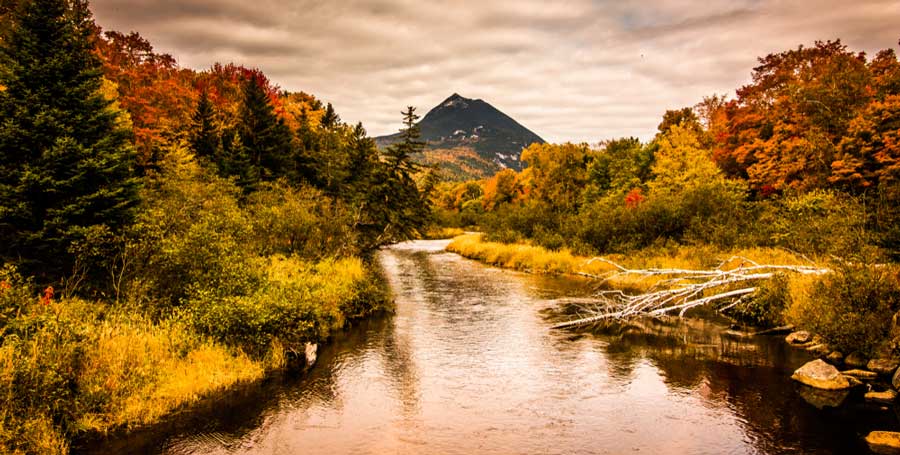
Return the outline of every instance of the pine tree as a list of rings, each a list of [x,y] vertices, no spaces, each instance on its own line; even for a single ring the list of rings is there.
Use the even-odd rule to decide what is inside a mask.
[[[421,131],[417,121],[419,117],[415,112],[415,107],[409,105],[406,112],[402,112],[404,128],[400,132],[400,141],[389,147],[386,151],[386,156],[389,163],[394,167],[402,170],[407,173],[415,172],[418,168],[415,162],[411,161],[413,156],[423,153],[426,145],[425,141],[421,141]]]
[[[137,199],[137,181],[133,170],[134,150],[130,143],[130,132],[117,123],[118,114],[100,93],[102,78],[100,62],[94,52],[94,26],[85,0],[30,0],[23,3],[11,16],[12,25],[0,42],[0,85],[7,87],[0,94],[0,236],[0,258],[5,261],[16,262],[28,273],[36,273],[48,278],[71,272],[73,260],[68,248],[92,230],[116,231],[130,222]]]
[[[426,225],[429,219],[431,206],[428,194],[431,181],[428,177],[421,189],[414,178],[415,173],[423,169],[411,159],[424,151],[425,143],[420,140],[420,129],[416,122],[418,118],[414,107],[410,106],[402,115],[405,128],[401,130],[401,141],[389,147],[385,152],[385,158],[375,173],[371,190],[370,208],[374,222],[381,228],[374,241],[376,245],[415,238],[420,229]]]
[[[330,130],[336,128],[340,123],[340,118],[334,109],[331,103],[328,103],[327,105],[321,121],[321,126],[325,129]]]
[[[253,172],[258,175],[261,180],[272,180],[290,173],[290,158],[292,154],[292,134],[283,119],[279,118],[272,105],[260,76],[254,75],[247,79],[243,87],[244,101],[240,112],[238,130],[240,137],[250,159],[250,165],[255,168]]]
[[[216,115],[213,104],[209,98],[207,90],[203,90],[200,95],[194,115],[192,117],[192,128],[190,140],[190,145],[191,149],[197,157],[201,157],[215,161],[221,150],[221,137],[216,124]]]

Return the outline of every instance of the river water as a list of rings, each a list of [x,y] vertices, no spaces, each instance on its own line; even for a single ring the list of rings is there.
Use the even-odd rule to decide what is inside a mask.
[[[872,429],[897,429],[898,420],[893,410],[850,406],[821,410],[805,401],[801,390],[789,378],[791,372],[810,358],[774,337],[734,338],[722,323],[705,319],[640,321],[607,329],[598,334],[549,330],[553,312],[564,300],[590,295],[590,281],[537,276],[491,268],[443,251],[446,241],[418,241],[397,245],[381,252],[379,256],[396,297],[396,313],[369,320],[340,335],[321,351],[318,363],[306,376],[275,378],[232,393],[165,425],[93,448],[92,453],[243,454],[693,454],[868,453],[861,438]]]

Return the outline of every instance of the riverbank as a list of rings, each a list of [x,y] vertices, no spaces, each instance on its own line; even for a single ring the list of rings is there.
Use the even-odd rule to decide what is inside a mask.
[[[262,378],[286,367],[293,353],[302,352],[306,342],[322,342],[353,319],[364,317],[386,305],[386,287],[380,275],[359,259],[328,260],[312,264],[275,255],[260,264],[270,282],[254,295],[215,301],[207,297],[160,316],[134,306],[74,298],[32,298],[28,281],[4,276],[0,296],[4,329],[0,351],[0,453],[66,454],[73,440],[100,439],[111,432],[122,433],[156,424],[168,416],[212,396]]]
[[[727,270],[746,265],[750,261],[758,263],[774,263],[793,266],[808,265],[810,261],[788,251],[771,248],[756,248],[722,252],[710,247],[679,246],[661,249],[646,249],[627,256],[618,254],[595,257],[577,255],[565,248],[554,250],[532,244],[491,242],[484,239],[484,234],[472,233],[455,237],[446,250],[493,266],[541,274],[565,274],[598,277],[603,277],[612,288],[631,290],[647,290],[657,285],[664,277],[642,277],[614,276],[620,266],[632,269],[671,269],[694,270],[717,268]]]
[[[741,323],[764,328],[788,324],[819,335],[832,349],[847,353],[858,351],[869,357],[889,357],[900,343],[900,332],[894,333],[892,322],[900,307],[900,268],[893,264],[851,264],[839,261],[823,261],[819,265],[829,268],[832,272],[821,275],[792,273],[776,273],[769,279],[761,281],[752,295],[730,308],[727,314]],[[620,274],[617,265],[631,269],[732,270],[752,263],[785,266],[810,265],[810,260],[787,251],[770,248],[745,249],[723,252],[709,246],[676,246],[664,249],[645,249],[628,256],[614,255],[596,258],[575,255],[566,249],[550,250],[536,245],[503,243],[486,241],[482,234],[468,234],[456,238],[448,245],[447,250],[490,265],[541,274],[562,274],[585,275],[601,278],[607,287],[633,293],[641,293],[668,285],[669,275]]]

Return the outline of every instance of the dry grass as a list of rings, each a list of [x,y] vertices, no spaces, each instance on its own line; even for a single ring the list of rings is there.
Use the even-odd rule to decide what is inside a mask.
[[[512,244],[484,241],[482,234],[467,234],[456,238],[447,246],[448,251],[495,266],[543,274],[574,274],[600,276],[613,275],[617,269],[607,262],[584,256],[578,256],[565,249],[555,251],[529,244]],[[728,252],[719,251],[710,246],[677,246],[643,250],[630,255],[607,255],[602,258],[630,269],[688,269],[692,270],[711,269],[721,266],[725,270],[747,265],[745,259],[761,264],[800,265],[809,265],[809,261],[793,253],[784,250],[769,248],[744,249]],[[615,275],[610,278],[608,283],[615,288],[626,289],[650,289],[666,276],[651,277],[628,275]]]
[[[199,337],[181,324],[176,322],[151,323],[145,320],[131,318],[103,322],[93,328],[94,332],[91,340],[84,345],[84,372],[79,379],[79,386],[86,402],[97,402],[96,409],[81,416],[79,426],[86,430],[104,432],[116,427],[130,427],[151,424],[180,407],[191,404],[206,396],[241,382],[257,380],[264,375],[264,365],[224,346]]]

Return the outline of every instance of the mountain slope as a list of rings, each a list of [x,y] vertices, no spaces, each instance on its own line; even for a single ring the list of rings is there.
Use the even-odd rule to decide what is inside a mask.
[[[427,113],[419,122],[423,138],[429,145],[425,155],[430,155],[432,151],[469,148],[479,156],[496,165],[496,169],[484,169],[488,173],[492,173],[501,168],[507,167],[518,170],[523,167],[519,158],[522,149],[535,142],[544,143],[543,139],[485,101],[478,99],[468,99],[457,94],[453,95]],[[399,133],[375,138],[380,147],[385,147],[399,140]]]

